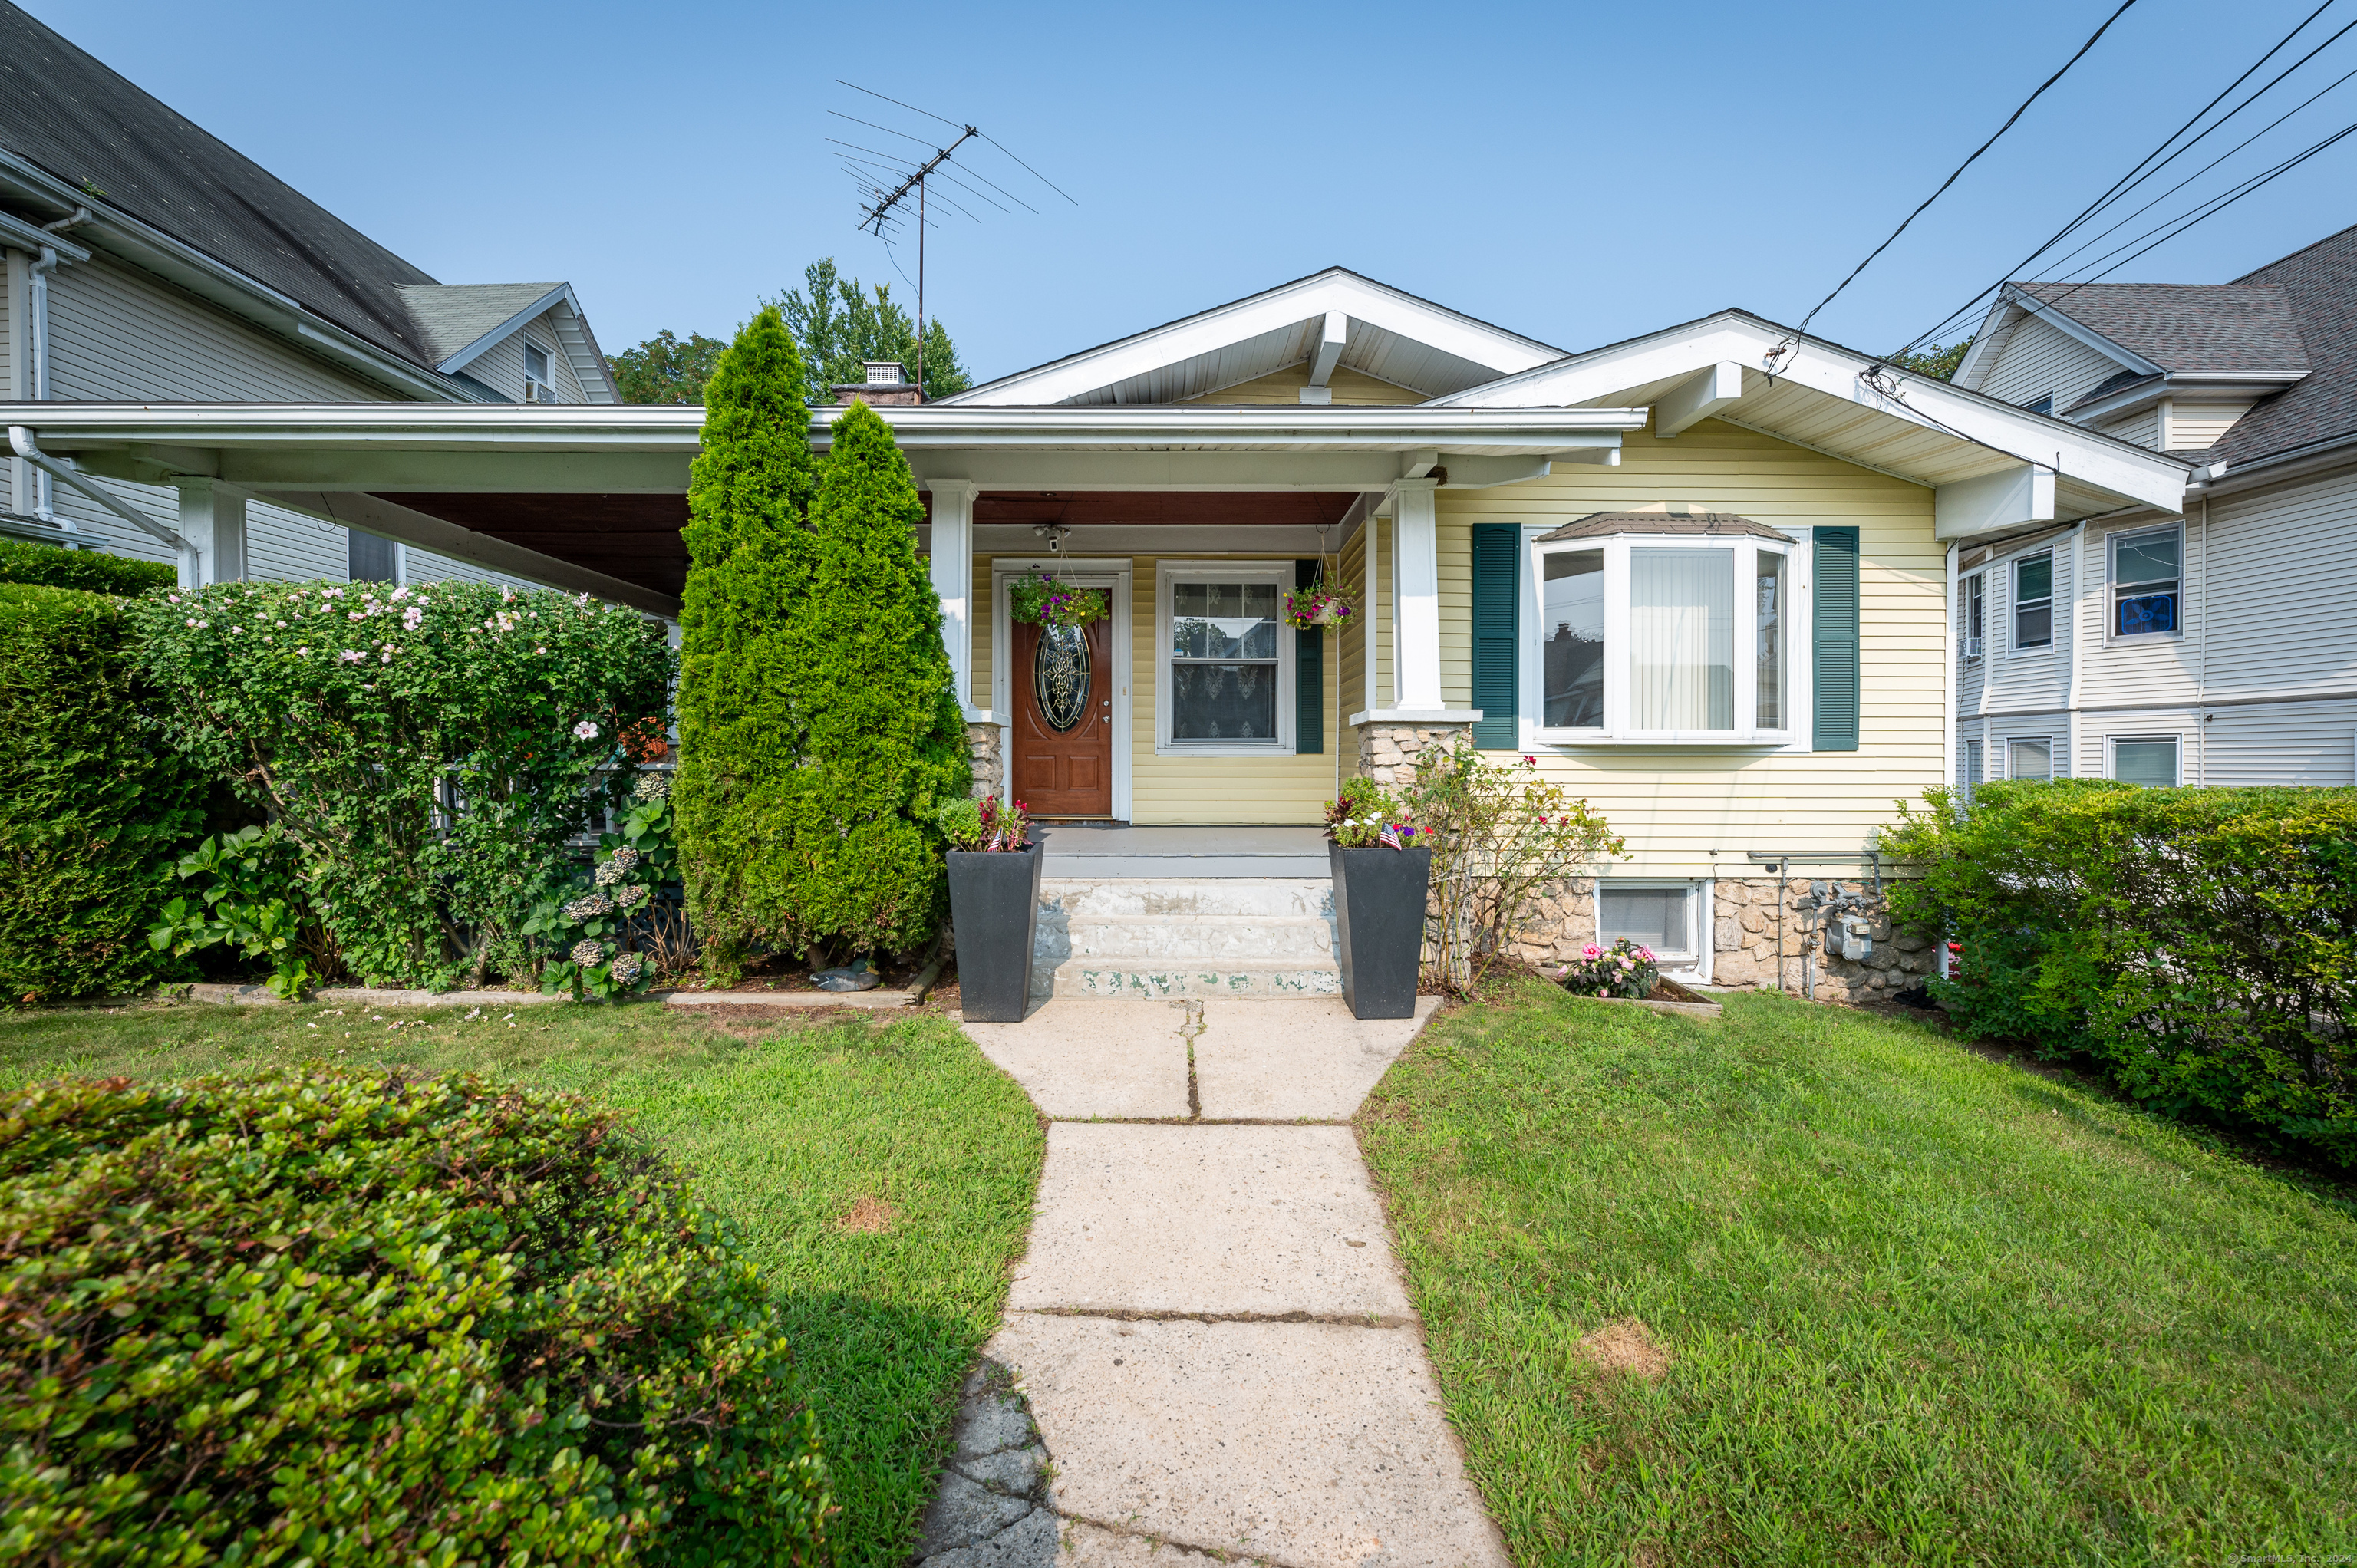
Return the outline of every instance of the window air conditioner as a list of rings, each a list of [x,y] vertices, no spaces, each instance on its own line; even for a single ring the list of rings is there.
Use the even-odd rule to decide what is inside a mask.
[[[1969,662],[1978,661],[1983,656],[1983,639],[1978,637],[1965,637],[1961,639],[1962,655],[1963,661]]]

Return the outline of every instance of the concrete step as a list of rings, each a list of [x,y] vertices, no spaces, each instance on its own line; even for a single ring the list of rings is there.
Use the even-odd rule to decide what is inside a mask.
[[[1040,890],[1044,920],[1052,910],[1061,918],[1146,917],[1313,917],[1330,919],[1333,913],[1331,884],[1329,879],[1295,877],[1128,877],[1103,879],[1043,876]]]
[[[1071,918],[1068,929],[1069,957],[1079,959],[1150,959],[1211,962],[1237,959],[1290,960],[1327,965],[1334,962],[1334,922],[1322,916],[1277,917],[1257,916],[1157,915],[1154,916],[1082,916]]]
[[[1071,959],[1050,970],[1034,969],[1034,998],[1062,997],[1205,998],[1211,997],[1285,998],[1340,994],[1340,968],[1276,961],[1230,960],[1209,963],[1181,963],[1148,959],[1112,960]]]

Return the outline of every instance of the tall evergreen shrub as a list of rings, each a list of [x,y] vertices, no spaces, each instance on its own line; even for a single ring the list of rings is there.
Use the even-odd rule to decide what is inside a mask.
[[[965,795],[971,778],[964,725],[940,628],[940,601],[914,544],[924,508],[888,424],[863,403],[836,418],[813,512],[816,549],[809,597],[788,634],[797,714],[805,726],[806,764],[796,775],[793,914],[802,938],[854,951],[906,950],[931,939],[938,926],[945,899],[942,840],[934,818],[938,804]]]
[[[88,550],[70,550],[49,543],[0,539],[0,581],[74,588],[116,596],[135,596],[156,587],[170,588],[177,583],[177,571],[171,565]]]
[[[715,973],[731,973],[749,949],[787,931],[791,846],[791,785],[802,756],[802,727],[793,711],[787,628],[807,596],[815,548],[805,521],[814,484],[801,356],[777,309],[763,309],[741,329],[706,386],[701,449],[692,467],[678,711],[683,749],[673,789],[682,869],[691,917]]]
[[[136,668],[124,599],[70,588],[0,584],[0,775],[7,783],[0,792],[0,1000],[32,1001],[127,990],[153,979],[156,957],[146,940],[149,926],[171,890],[170,860],[202,831],[207,791],[203,774],[174,751],[151,718],[156,696]]]

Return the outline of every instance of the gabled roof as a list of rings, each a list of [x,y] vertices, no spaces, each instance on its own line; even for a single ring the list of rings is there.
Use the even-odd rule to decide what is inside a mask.
[[[2020,282],[2007,287],[2066,315],[2115,345],[2176,377],[2271,377],[2292,381],[2309,372],[2309,360],[2285,292],[2277,286],[2244,285],[2178,285]]]
[[[481,285],[409,285],[398,291],[416,326],[429,361],[445,373],[452,373],[559,302],[571,300],[570,286],[560,282]]]
[[[2260,403],[2233,426],[2208,456],[2232,465],[2357,434],[2357,226],[2343,230],[2237,280],[2236,286],[2263,285],[2281,291],[2297,323],[2311,372],[2297,385]]]
[[[1162,403],[1196,399],[1309,360],[1326,338],[1327,317],[1335,314],[1347,323],[1347,339],[1336,361],[1340,366],[1433,396],[1453,392],[1561,357],[1562,350],[1464,315],[1338,266],[1257,294],[970,389],[943,402],[996,405]]]

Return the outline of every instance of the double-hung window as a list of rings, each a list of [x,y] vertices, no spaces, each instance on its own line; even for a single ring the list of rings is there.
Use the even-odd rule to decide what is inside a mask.
[[[2112,602],[2111,635],[2116,639],[2154,635],[2176,635],[2180,631],[2181,534],[2173,524],[2163,529],[2113,535],[2108,542]]]
[[[1727,532],[1706,530],[1601,534],[1581,522],[1542,535],[1533,543],[1533,580],[1537,593],[1539,728],[1547,739],[1788,740],[1793,729],[1795,541],[1755,523]]]
[[[1291,562],[1276,565],[1250,564],[1197,566],[1164,565],[1159,575],[1163,690],[1157,741],[1166,751],[1280,750],[1290,745],[1291,710],[1288,687],[1290,634],[1282,634],[1282,585],[1291,582]]]
[[[1964,588],[1964,614],[1962,656],[1965,662],[1975,662],[1983,658],[1986,624],[1986,573],[1977,573],[1966,579]]]
[[[2116,780],[2154,788],[2176,788],[2179,781],[2179,741],[2177,736],[2146,737],[2119,737],[2113,740],[2114,764],[2113,776]]]
[[[525,403],[547,403],[556,402],[550,371],[550,356],[538,345],[526,341],[523,345]]]
[[[2017,651],[2050,648],[2052,643],[2053,614],[2053,557],[2050,550],[2021,558],[2013,564],[2013,647]]]

